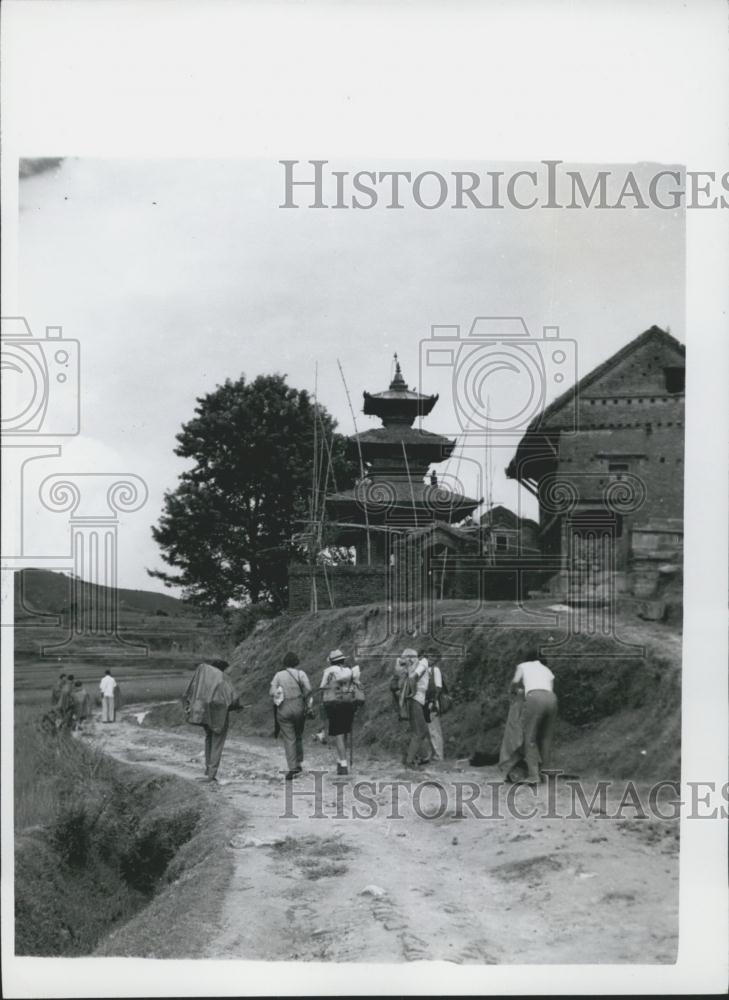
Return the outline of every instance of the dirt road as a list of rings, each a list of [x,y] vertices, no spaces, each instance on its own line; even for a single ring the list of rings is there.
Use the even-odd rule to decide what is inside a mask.
[[[653,820],[618,820],[599,815],[576,819],[545,818],[548,789],[498,787],[494,801],[489,787],[475,805],[490,818],[475,817],[466,802],[498,778],[495,769],[449,763],[414,772],[374,760],[358,749],[353,776],[336,779],[331,750],[306,737],[306,774],[290,786],[298,795],[286,805],[282,744],[260,739],[227,739],[217,786],[206,786],[206,793],[226,802],[235,818],[228,848],[235,854],[235,873],[223,902],[222,923],[208,957],[215,958],[380,962],[439,959],[462,963],[669,963],[675,960],[677,942],[678,844],[674,829]],[[165,771],[193,781],[202,775],[202,732],[191,728],[185,735],[147,728],[136,721],[145,708],[130,706],[116,725],[96,725],[90,737],[116,758]],[[569,789],[560,782],[550,811],[563,816],[571,813]],[[402,786],[396,791],[377,782],[411,781],[411,794]],[[505,807],[508,792],[515,813],[539,812],[533,819],[520,818]],[[443,793],[434,786],[415,788],[429,779],[443,786]]]

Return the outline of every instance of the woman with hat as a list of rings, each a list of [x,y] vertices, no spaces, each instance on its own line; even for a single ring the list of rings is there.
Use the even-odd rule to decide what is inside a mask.
[[[290,651],[285,654],[282,663],[282,669],[275,674],[270,684],[270,692],[275,708],[277,725],[283,739],[288,770],[285,777],[288,782],[302,773],[303,757],[303,736],[307,707],[311,699],[311,687],[307,674],[298,668],[299,658],[294,652]]]
[[[346,740],[352,729],[354,714],[357,706],[352,687],[360,682],[360,666],[347,667],[345,654],[338,648],[329,653],[328,664],[323,673],[320,687],[324,709],[327,715],[329,736],[334,738],[337,761],[337,775],[348,775]]]

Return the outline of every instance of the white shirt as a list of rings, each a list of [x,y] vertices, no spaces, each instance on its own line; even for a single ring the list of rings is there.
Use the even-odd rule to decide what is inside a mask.
[[[532,690],[541,690],[552,691],[553,687],[554,675],[548,667],[539,661],[526,661],[518,665],[513,679],[513,683],[522,682],[525,690],[525,694],[529,694]]]
[[[102,679],[99,686],[103,696],[106,697],[114,697],[114,691],[117,685],[115,679],[110,675],[105,675]]]

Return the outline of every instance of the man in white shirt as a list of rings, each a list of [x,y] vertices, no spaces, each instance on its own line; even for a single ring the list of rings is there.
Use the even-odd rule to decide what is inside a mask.
[[[109,723],[115,721],[115,703],[114,694],[117,684],[111,673],[107,668],[105,675],[102,679],[99,686],[102,697],[102,723]]]
[[[553,690],[554,676],[552,672],[539,658],[538,650],[532,649],[527,652],[525,660],[518,665],[512,681],[512,689],[516,690],[522,685],[525,693],[525,704],[523,717],[525,758],[528,769],[527,782],[534,785],[540,781],[540,760],[542,771],[551,767],[551,755],[554,731],[557,714],[557,699]]]

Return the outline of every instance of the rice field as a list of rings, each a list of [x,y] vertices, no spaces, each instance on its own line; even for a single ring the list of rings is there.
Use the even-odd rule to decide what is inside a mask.
[[[111,666],[112,673],[120,686],[123,703],[128,704],[173,700],[181,696],[197,662],[184,662],[177,666],[170,666],[168,659],[159,664],[150,658],[143,660]],[[99,683],[107,668],[104,662],[97,664],[81,661],[75,663],[66,661],[49,664],[47,660],[16,661],[15,672],[15,699],[16,711],[22,707],[32,707],[40,711],[50,706],[51,692],[60,673],[73,674],[75,679],[82,680],[93,700],[98,690]]]

